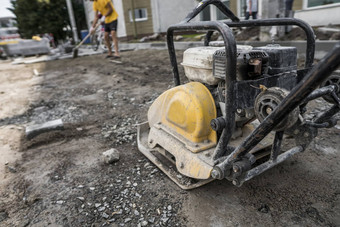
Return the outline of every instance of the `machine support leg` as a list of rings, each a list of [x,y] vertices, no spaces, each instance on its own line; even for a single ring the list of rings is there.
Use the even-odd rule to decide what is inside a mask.
[[[279,131],[275,133],[275,135],[274,142],[272,147],[270,160],[275,161],[276,161],[278,155],[281,149],[281,145],[284,133],[284,131]]]

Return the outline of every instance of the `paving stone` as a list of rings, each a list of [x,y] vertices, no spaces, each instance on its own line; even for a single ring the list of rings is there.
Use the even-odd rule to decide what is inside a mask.
[[[25,133],[27,138],[30,139],[34,138],[36,136],[46,132],[57,130],[63,130],[64,128],[62,119],[59,119],[55,120],[47,122],[40,124],[30,126],[26,127]]]

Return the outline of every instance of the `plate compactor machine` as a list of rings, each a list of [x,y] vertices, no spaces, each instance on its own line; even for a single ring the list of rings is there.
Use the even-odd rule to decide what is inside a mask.
[[[340,111],[340,76],[333,73],[340,66],[340,43],[317,64],[313,66],[315,46],[315,37],[312,29],[305,21],[289,18],[267,19],[240,21],[220,0],[206,0],[201,2],[182,22],[169,28],[167,32],[167,43],[174,76],[175,87],[166,91],[155,100],[148,111],[148,121],[139,125],[137,136],[139,150],[177,184],[183,189],[190,189],[198,187],[215,179],[226,179],[238,186],[278,164],[295,154],[304,151],[317,134],[319,129],[332,127],[338,124],[335,115]],[[306,52],[304,66],[301,70],[297,68],[297,47],[283,46],[275,44],[259,47],[237,45],[231,27],[276,26],[286,26],[289,25],[297,26],[304,30],[306,37]],[[181,85],[173,39],[174,33],[185,31],[206,31],[204,46],[187,49],[184,53],[182,65],[189,82]],[[189,22],[209,4],[214,5],[231,20],[225,21]],[[332,104],[330,108],[311,119],[305,116],[309,102],[320,97]],[[214,31],[220,32],[223,42],[210,42]],[[285,139],[292,145],[283,151],[281,145]]]

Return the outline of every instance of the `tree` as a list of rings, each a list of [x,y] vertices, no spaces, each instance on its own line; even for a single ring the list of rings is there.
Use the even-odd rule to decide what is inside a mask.
[[[19,32],[23,38],[30,38],[34,35],[48,33],[53,33],[55,40],[65,39],[66,36],[71,34],[69,29],[71,28],[67,9],[65,0],[11,0],[12,7],[10,10],[16,15],[16,19],[18,24]],[[81,29],[87,28],[86,23],[83,4],[81,0],[72,0],[74,11],[75,17],[77,22],[78,34]]]

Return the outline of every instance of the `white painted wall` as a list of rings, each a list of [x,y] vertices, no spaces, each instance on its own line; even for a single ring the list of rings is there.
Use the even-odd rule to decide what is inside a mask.
[[[113,0],[114,7],[116,10],[119,16],[118,17],[118,26],[117,31],[118,29],[117,36],[120,37],[126,37],[127,34],[126,33],[125,21],[123,7],[123,1],[121,0]],[[90,28],[92,24],[91,23],[94,19],[93,4],[94,3],[88,0],[84,0],[84,5],[86,16],[88,27]]]
[[[166,32],[169,26],[179,23],[181,21],[197,6],[198,2],[195,0],[151,0],[151,4],[153,16],[153,24],[154,32],[157,33],[162,32]],[[199,14],[195,20],[195,21],[199,20]]]
[[[312,26],[323,26],[331,24],[336,25],[340,25],[340,4],[332,4],[334,5],[329,5],[317,7],[309,8],[303,10],[295,11],[295,13],[294,17],[300,19],[304,20]]]
[[[113,3],[116,10],[119,16],[118,17],[118,31],[117,36],[120,37],[125,37],[127,36],[125,24],[124,10],[123,7],[123,0],[113,0]]]

